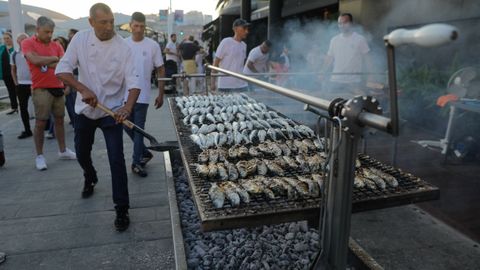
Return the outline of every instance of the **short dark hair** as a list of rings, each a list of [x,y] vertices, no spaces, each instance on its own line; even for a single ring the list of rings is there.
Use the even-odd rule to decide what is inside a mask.
[[[68,32],[75,34],[79,31],[78,30],[73,28],[72,28],[68,30],[70,31]]]
[[[90,7],[89,15],[91,18],[95,18],[96,14],[97,11],[100,10],[106,13],[112,13],[112,12],[109,6],[103,3],[97,3],[93,5],[92,5],[91,9]]]
[[[345,16],[348,17],[350,22],[353,23],[353,17],[351,13],[341,13],[340,17],[341,17]]]
[[[55,27],[55,24],[53,20],[45,16],[40,16],[37,20],[37,27],[43,27],[45,26],[53,28]]]
[[[141,23],[145,23],[146,22],[146,18],[144,14],[140,12],[134,12],[131,16],[131,21],[136,21]]]
[[[267,47],[270,48],[272,47],[272,42],[269,40],[265,40],[264,42]]]
[[[173,32],[170,36],[171,38],[177,35],[174,33]]]

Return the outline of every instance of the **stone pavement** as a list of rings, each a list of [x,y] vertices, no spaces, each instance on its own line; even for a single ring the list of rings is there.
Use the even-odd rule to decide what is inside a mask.
[[[7,253],[7,261],[0,265],[0,269],[170,269],[174,268],[171,226],[163,160],[163,156],[159,152],[147,166],[149,174],[148,178],[141,178],[131,173],[129,166],[131,162],[132,144],[129,138],[125,135],[124,140],[126,160],[128,171],[131,207],[130,214],[132,222],[129,229],[123,233],[116,232],[113,225],[115,215],[111,194],[111,180],[104,139],[99,129],[93,149],[93,160],[98,172],[99,180],[93,196],[88,199],[82,199],[80,193],[83,186],[83,176],[77,161],[64,161],[56,159],[58,149],[56,140],[45,140],[45,154],[47,161],[48,171],[37,171],[34,164],[35,152],[32,138],[21,140],[16,138],[22,130],[19,114],[8,116],[3,110],[0,114],[0,129],[3,133],[7,161],[4,167],[0,169],[0,250]],[[167,104],[157,111],[150,105],[146,130],[155,136],[159,140],[176,140]],[[73,150],[73,129],[66,125],[66,136],[67,146]]]

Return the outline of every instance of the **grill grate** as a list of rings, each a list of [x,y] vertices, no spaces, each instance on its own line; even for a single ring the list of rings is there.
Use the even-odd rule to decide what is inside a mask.
[[[201,152],[200,148],[193,143],[189,137],[191,133],[188,127],[182,123],[181,113],[176,106],[174,98],[169,98],[169,104],[180,146],[180,151],[187,173],[190,186],[202,223],[202,228],[206,231],[231,228],[272,224],[290,221],[307,220],[318,220],[320,198],[311,198],[289,199],[282,197],[267,201],[263,196],[251,196],[250,204],[242,204],[238,207],[232,207],[226,199],[224,208],[218,209],[214,208],[208,194],[211,182],[203,179],[197,174],[195,164],[198,156]],[[353,188],[353,211],[356,212],[377,209],[435,199],[439,197],[439,189],[420,179],[390,166],[384,164],[366,155],[358,155],[362,165],[379,169],[396,177],[399,183],[398,187],[388,187],[383,190],[371,190],[367,188]],[[286,175],[295,175],[296,172],[286,170]]]

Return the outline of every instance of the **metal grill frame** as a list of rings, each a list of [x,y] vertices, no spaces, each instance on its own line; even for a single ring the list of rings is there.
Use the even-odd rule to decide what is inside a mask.
[[[195,171],[196,156],[201,150],[190,139],[191,132],[182,122],[181,112],[176,106],[175,98],[168,98],[169,107],[171,112],[180,149],[180,154],[186,171],[189,184],[200,218],[202,230],[207,231],[249,227],[307,220],[316,223],[319,219],[320,198],[314,198],[291,200],[281,198],[270,201],[257,197],[249,204],[236,207],[230,207],[228,202],[224,208],[218,209],[214,208],[208,194],[208,190],[210,181],[200,178]],[[440,189],[418,178],[382,163],[366,155],[358,155],[362,163],[389,173],[396,177],[399,183],[399,188],[388,187],[384,190],[354,189],[353,198],[352,212],[358,212],[391,207],[438,199]]]

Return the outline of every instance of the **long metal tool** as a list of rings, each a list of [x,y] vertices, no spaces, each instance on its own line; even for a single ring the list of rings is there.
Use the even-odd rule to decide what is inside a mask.
[[[148,149],[155,151],[162,152],[167,151],[174,150],[178,149],[178,142],[174,141],[169,141],[161,142],[161,143],[156,140],[156,138],[149,134],[143,129],[136,125],[132,122],[128,120],[125,120],[121,123],[130,129],[131,129],[141,134],[150,141],[150,146],[147,146]],[[115,117],[115,113],[111,110],[100,103],[99,104],[98,102],[96,107],[103,111],[112,117]]]

